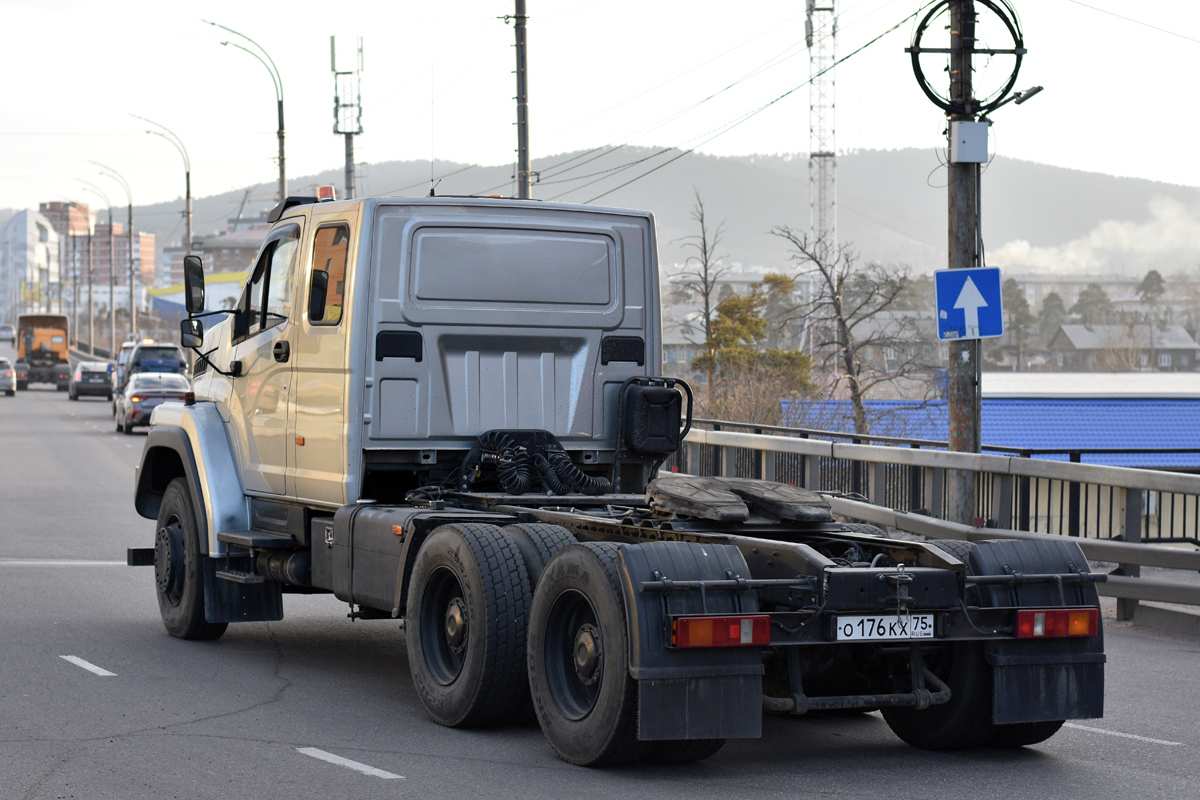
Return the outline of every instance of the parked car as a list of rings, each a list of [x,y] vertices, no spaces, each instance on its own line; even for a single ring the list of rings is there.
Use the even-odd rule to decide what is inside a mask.
[[[16,347],[16,332],[14,326],[5,324],[7,325],[0,325],[0,341],[4,340],[8,340],[12,346]]]
[[[82,396],[101,396],[113,401],[113,392],[111,376],[112,366],[105,362],[81,362],[73,373],[68,386],[69,398],[74,402]]]
[[[131,375],[124,389],[115,401],[117,409],[116,418],[116,430],[131,435],[135,426],[149,426],[151,413],[156,406],[167,400],[184,400],[190,389],[189,381],[180,374],[145,372]]]
[[[6,396],[15,396],[17,378],[15,370],[12,363],[7,358],[0,358],[0,388]]]

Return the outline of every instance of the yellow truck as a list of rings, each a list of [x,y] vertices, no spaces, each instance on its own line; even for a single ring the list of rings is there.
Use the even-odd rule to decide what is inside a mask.
[[[69,352],[69,328],[67,315],[30,314],[18,316],[17,339],[18,356],[16,364],[18,390],[26,390],[30,383],[54,383],[58,391],[67,391],[70,377]]]

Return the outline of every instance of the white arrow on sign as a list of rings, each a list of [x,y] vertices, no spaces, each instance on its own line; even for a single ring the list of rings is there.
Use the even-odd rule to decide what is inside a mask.
[[[953,307],[964,311],[965,319],[965,338],[979,337],[979,309],[988,305],[971,278],[968,276],[958,297]]]

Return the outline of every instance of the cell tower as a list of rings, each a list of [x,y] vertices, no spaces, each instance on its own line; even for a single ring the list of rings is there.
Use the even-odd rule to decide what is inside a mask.
[[[833,68],[836,57],[837,16],[835,10],[836,0],[823,0],[823,5],[818,5],[818,0],[807,0],[806,42],[810,55],[810,154],[809,167],[810,189],[810,222],[812,235],[832,247],[837,247],[835,116],[835,80]]]
[[[357,47],[355,69],[339,71],[336,53],[336,37],[331,35],[331,66],[335,82],[334,111],[334,134],[345,136],[345,199],[353,198],[356,194],[355,181],[354,136],[362,133],[360,84],[363,65],[363,46],[361,36],[357,40]]]

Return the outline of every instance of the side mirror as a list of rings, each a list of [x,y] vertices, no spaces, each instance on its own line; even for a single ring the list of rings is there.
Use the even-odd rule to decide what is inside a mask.
[[[328,272],[316,269],[312,274],[312,283],[309,300],[309,322],[318,322],[323,320],[327,295],[329,278]]]
[[[204,328],[203,323],[200,319],[192,318],[188,318],[181,321],[181,343],[183,347],[191,349],[201,347],[203,343]]]
[[[203,312],[205,300],[203,265],[201,258],[195,255],[187,255],[184,259],[185,305],[189,314],[197,314]]]

